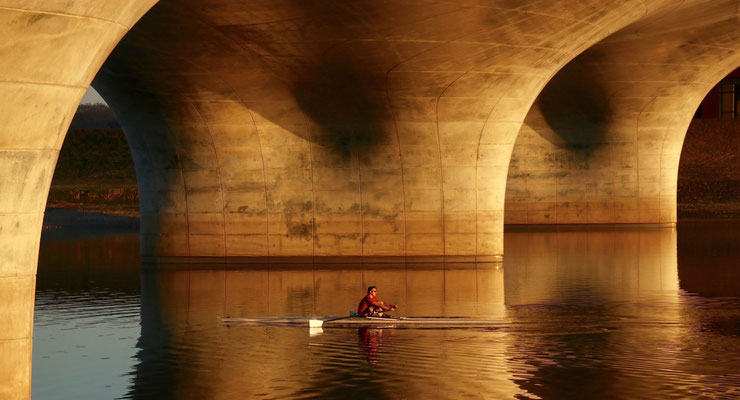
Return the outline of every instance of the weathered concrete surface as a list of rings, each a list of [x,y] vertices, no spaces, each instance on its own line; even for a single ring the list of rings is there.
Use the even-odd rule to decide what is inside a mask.
[[[134,22],[153,4],[153,0],[121,1],[0,0],[0,102],[0,191],[0,316],[0,399],[30,399],[32,331],[36,262],[44,209],[56,158],[73,113],[95,74],[111,50]]]
[[[684,136],[696,108],[709,90],[740,63],[740,24],[737,18],[737,0],[708,1],[686,2],[683,7],[648,17],[603,40],[562,69],[545,88],[525,120],[513,151],[506,195],[506,222],[526,224],[579,223],[676,223],[677,172]]]
[[[161,1],[124,39],[93,83],[122,121],[134,154],[140,188],[143,255],[148,256],[500,256],[503,252],[503,204],[509,155],[524,116],[546,81],[563,65],[592,44],[656,9],[675,6],[683,1],[550,1],[470,3],[414,1],[402,2],[211,1],[207,8],[195,0],[177,1]]]

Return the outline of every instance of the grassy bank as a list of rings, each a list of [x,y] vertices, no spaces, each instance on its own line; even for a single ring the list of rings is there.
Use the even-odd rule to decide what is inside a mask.
[[[55,208],[63,208],[124,215],[138,215],[138,192],[133,161],[123,131],[119,128],[95,128],[91,129],[71,129],[68,133],[59,156],[46,207]]]
[[[685,140],[679,169],[678,188],[678,212],[679,220],[692,219],[740,219],[740,119],[699,119],[692,121]]]

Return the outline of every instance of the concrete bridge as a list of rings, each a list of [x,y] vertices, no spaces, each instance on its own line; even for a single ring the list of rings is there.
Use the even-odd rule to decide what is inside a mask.
[[[636,223],[669,224],[676,222],[676,183],[680,151],[687,126],[702,97],[720,79],[740,64],[738,0],[610,0],[447,1],[161,0],[70,1],[55,0],[0,0],[0,172],[0,348],[4,356],[0,398],[30,397],[30,369],[12,367],[30,353],[35,275],[43,213],[56,159],[74,111],[91,82],[111,106],[124,127],[135,161],[141,199],[142,255],[159,259],[191,257],[452,257],[486,262],[503,256],[503,223]]]

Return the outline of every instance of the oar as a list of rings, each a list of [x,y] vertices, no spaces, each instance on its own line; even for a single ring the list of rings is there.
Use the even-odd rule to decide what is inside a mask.
[[[342,317],[334,318],[326,320],[310,319],[309,322],[309,328],[321,328],[325,322],[329,322],[355,317],[358,315],[354,313],[350,313],[350,315]]]

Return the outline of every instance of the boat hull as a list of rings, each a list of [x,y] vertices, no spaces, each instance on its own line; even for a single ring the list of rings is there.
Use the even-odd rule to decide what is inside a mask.
[[[322,328],[360,328],[364,327],[381,328],[429,328],[434,329],[457,328],[488,328],[510,324],[508,321],[500,320],[471,319],[467,318],[423,317],[394,317],[390,318],[380,317],[352,317],[334,320],[333,318],[319,319],[323,321]],[[223,323],[229,325],[262,325],[285,326],[309,326],[309,319],[300,317],[290,318],[277,318],[222,318]]]

